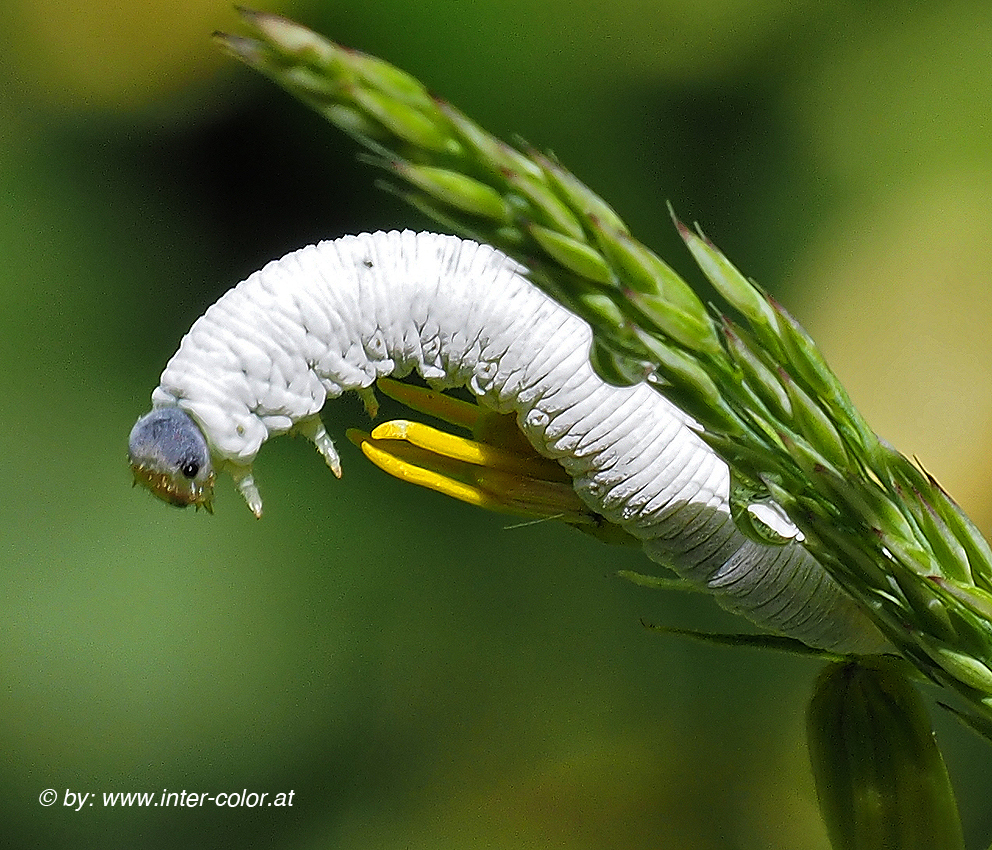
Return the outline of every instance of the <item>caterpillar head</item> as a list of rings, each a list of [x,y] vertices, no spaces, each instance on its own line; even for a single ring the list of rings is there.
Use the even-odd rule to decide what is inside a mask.
[[[187,413],[176,407],[162,407],[154,410],[138,419],[129,436],[129,457],[135,482],[140,483],[161,499],[177,507],[197,506],[211,512],[215,476],[207,443],[200,429]]]

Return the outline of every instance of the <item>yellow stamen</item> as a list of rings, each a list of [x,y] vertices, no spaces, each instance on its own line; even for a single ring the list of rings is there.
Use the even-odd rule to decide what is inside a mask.
[[[369,460],[385,472],[401,480],[433,490],[476,506],[491,510],[499,510],[486,493],[478,487],[455,479],[440,470],[440,458],[435,460],[433,469],[420,465],[412,459],[408,445],[394,441],[377,441],[367,434],[356,429],[347,429],[346,436],[358,446]],[[427,463],[430,454],[422,451],[420,463]]]
[[[390,422],[379,425],[371,435],[352,429],[347,431],[348,438],[359,446],[368,459],[393,476],[489,510],[531,516],[559,518],[568,523],[580,524],[595,523],[596,519],[583,504],[569,484],[544,479],[540,475],[548,461],[538,458],[539,465],[530,465],[527,458],[515,458],[499,450],[416,423],[406,422]]]
[[[557,463],[538,454],[522,434],[514,414],[500,414],[431,389],[380,377],[376,384],[383,394],[418,412],[470,431],[473,439],[457,436],[419,422],[398,419],[376,426],[371,435],[354,429],[347,431],[347,437],[361,449],[367,458],[390,475],[488,510],[544,520],[557,518],[609,543],[637,542],[621,529],[588,509],[575,493],[570,475]]]
[[[378,425],[370,434],[374,440],[402,440],[433,453],[474,465],[537,478],[543,477],[545,463],[529,457],[524,457],[502,449],[442,431],[422,423],[406,420],[395,420]]]
[[[382,376],[377,383],[378,387],[383,394],[403,404],[413,410],[437,418],[454,425],[470,430],[474,429],[482,412],[478,405],[448,396],[439,391],[404,383]]]

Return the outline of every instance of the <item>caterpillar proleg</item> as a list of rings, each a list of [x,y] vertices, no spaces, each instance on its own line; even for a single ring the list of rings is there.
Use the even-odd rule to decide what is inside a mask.
[[[728,466],[695,434],[693,421],[646,384],[615,388],[597,377],[590,364],[590,326],[529,283],[523,268],[494,248],[449,236],[406,231],[348,236],[303,248],[267,265],[226,293],[197,320],[166,367],[152,396],[153,411],[137,421],[130,438],[130,458],[136,479],[172,504],[210,507],[215,470],[230,472],[255,515],[261,514],[261,500],[252,475],[252,463],[265,440],[291,430],[309,437],[337,474],[339,458],[317,415],[326,401],[352,389],[365,393],[379,376],[403,376],[416,369],[433,387],[466,386],[485,407],[514,416],[532,447],[564,468],[581,502],[641,541],[646,555],[713,593],[722,605],[767,628],[824,649],[867,654],[888,646],[880,632],[796,539],[766,545],[741,534],[730,515]],[[773,505],[755,505],[754,515],[788,539],[799,533]]]

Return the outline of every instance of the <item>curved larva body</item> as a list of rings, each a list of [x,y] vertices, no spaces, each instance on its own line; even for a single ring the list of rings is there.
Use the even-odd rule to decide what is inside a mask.
[[[516,413],[521,429],[539,452],[559,462],[573,478],[576,491],[590,507],[643,541],[647,555],[714,593],[723,605],[769,628],[823,648],[855,652],[880,651],[886,644],[883,637],[801,545],[765,546],[742,535],[732,521],[728,505],[729,469],[694,433],[686,416],[645,384],[622,389],[605,384],[592,370],[588,358],[592,334],[588,325],[528,283],[514,262],[492,248],[452,237],[406,232],[366,234],[307,247],[269,264],[224,295],[193,326],[165,370],[152,398],[156,408],[180,406],[200,425],[214,460],[248,468],[265,440],[318,413],[328,397],[369,386],[378,376],[406,374],[415,369],[437,386],[464,385],[496,411]]]

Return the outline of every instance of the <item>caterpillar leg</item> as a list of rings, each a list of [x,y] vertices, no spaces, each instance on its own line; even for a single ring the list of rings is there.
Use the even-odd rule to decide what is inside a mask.
[[[319,416],[314,415],[298,421],[293,431],[305,437],[312,442],[336,477],[341,479],[342,473],[341,463],[339,455]]]
[[[357,392],[364,405],[366,412],[372,420],[377,416],[379,405],[373,388],[370,386],[357,389]]]
[[[254,479],[251,466],[241,466],[229,464],[228,469],[238,490],[244,498],[249,508],[257,519],[262,517],[262,501],[260,493]]]

